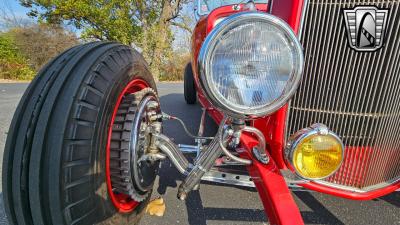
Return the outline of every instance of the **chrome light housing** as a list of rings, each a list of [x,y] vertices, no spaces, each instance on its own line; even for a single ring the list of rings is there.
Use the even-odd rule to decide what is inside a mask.
[[[198,59],[198,68],[200,76],[200,82],[206,95],[214,106],[228,115],[235,117],[257,117],[267,115],[276,111],[286,103],[293,95],[300,81],[304,62],[302,48],[296,36],[288,25],[282,20],[269,14],[256,12],[245,12],[232,15],[219,23],[207,37],[201,48]]]
[[[335,133],[331,131],[323,124],[314,124],[308,128],[302,129],[291,136],[288,141],[285,150],[285,156],[286,162],[289,168],[302,178],[309,180],[317,180],[326,178],[334,174],[340,167],[344,159],[345,148],[343,143],[339,137]]]

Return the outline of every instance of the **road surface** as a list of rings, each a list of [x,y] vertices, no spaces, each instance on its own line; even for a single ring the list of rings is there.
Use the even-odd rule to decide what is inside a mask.
[[[171,225],[175,224],[192,225],[258,225],[267,224],[263,209],[257,193],[254,189],[233,187],[206,183],[202,184],[200,190],[190,194],[186,202],[182,202],[176,199],[177,188],[183,177],[168,163],[163,163],[160,172],[162,177],[157,181],[153,197],[162,196],[166,202],[166,211],[164,217],[155,217],[146,215],[142,221],[141,225]],[[400,192],[372,201],[351,201],[313,192],[295,192],[294,196],[306,224],[363,224],[383,224],[387,225],[400,224]],[[194,133],[197,129],[201,112],[198,105],[186,105],[182,94],[183,88],[182,83],[160,83],[158,85],[162,108],[165,112],[179,117],[185,121]],[[2,158],[6,134],[14,111],[27,85],[19,83],[17,84],[0,84],[0,160]],[[174,138],[177,143],[193,144],[192,140],[186,137],[179,125],[169,121],[164,124],[164,130],[167,135]],[[8,224],[5,217],[2,201],[0,201],[0,225]],[[215,125],[208,119],[207,133],[212,135],[215,130]]]

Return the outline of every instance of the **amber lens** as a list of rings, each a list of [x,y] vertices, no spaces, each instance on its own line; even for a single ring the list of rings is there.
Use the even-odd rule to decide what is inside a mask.
[[[293,163],[297,171],[301,176],[305,178],[316,179],[320,179],[326,177],[330,175],[336,171],[340,165],[343,157],[343,147],[340,141],[334,137],[330,135],[322,135],[316,134],[310,136],[306,138],[300,142],[295,150],[293,157]]]

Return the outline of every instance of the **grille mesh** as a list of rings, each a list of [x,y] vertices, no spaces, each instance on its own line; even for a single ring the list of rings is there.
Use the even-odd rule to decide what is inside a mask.
[[[288,130],[289,135],[316,122],[325,124],[342,138],[347,147],[344,163],[338,172],[326,181],[340,185],[363,190],[385,185],[400,178],[400,9],[400,0],[363,1],[349,0],[309,0],[301,36],[301,41],[304,47],[306,64],[303,79],[297,92],[290,103]],[[356,52],[348,46],[348,42],[342,9],[354,7],[358,5],[375,5],[381,8],[390,8],[387,24],[385,46],[376,52]]]

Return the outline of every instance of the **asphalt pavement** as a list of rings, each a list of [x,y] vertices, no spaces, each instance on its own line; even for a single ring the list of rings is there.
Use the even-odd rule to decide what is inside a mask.
[[[172,225],[176,224],[191,225],[256,225],[267,224],[262,205],[257,192],[251,188],[243,188],[207,183],[202,183],[199,191],[193,191],[185,202],[180,201],[176,198],[177,188],[183,178],[170,163],[165,162],[161,165],[160,176],[156,182],[153,197],[162,196],[166,203],[166,211],[164,217],[144,216],[141,225]],[[400,224],[400,192],[370,201],[353,201],[313,192],[294,192],[293,195],[299,207],[306,224],[355,224],[359,225],[370,224],[379,224],[385,225]],[[186,105],[183,96],[183,83],[159,83],[158,87],[162,108],[165,112],[179,117],[188,124],[190,130],[196,132],[199,123],[201,111],[199,105]],[[28,84],[19,83],[13,84],[0,84],[0,160],[2,158],[7,131],[17,104]],[[178,143],[193,144],[192,140],[186,136],[179,125],[172,121],[166,121],[164,125],[164,132]],[[208,117],[206,133],[212,135],[217,127]],[[5,217],[3,204],[1,199],[0,204],[0,225],[8,224]]]

